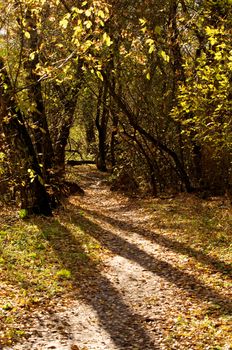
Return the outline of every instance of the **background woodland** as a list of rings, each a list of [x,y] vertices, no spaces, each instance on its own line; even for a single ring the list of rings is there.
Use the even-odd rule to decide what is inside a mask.
[[[96,0],[83,1],[61,0],[9,0],[0,2],[1,17],[0,27],[0,198],[2,202],[15,201],[30,214],[51,215],[53,209],[59,204],[61,196],[74,185],[65,181],[66,165],[82,160],[95,162],[100,171],[112,171],[112,178],[128,187],[133,185],[133,190],[158,196],[164,192],[198,192],[203,198],[212,195],[230,195],[232,184],[231,152],[232,146],[231,118],[232,94],[231,0],[119,0]]]

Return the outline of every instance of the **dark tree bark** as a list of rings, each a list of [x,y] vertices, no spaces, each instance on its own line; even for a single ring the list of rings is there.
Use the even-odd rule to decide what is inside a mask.
[[[54,165],[54,153],[51,139],[47,121],[42,91],[41,78],[36,69],[39,62],[39,38],[37,28],[37,19],[35,14],[32,14],[30,10],[28,9],[25,17],[26,29],[31,36],[25,40],[24,57],[25,61],[24,64],[27,74],[26,79],[28,86],[27,90],[29,99],[33,108],[30,112],[30,116],[34,125],[33,132],[34,132],[35,146],[37,156],[39,161],[43,166],[42,170],[44,178],[49,182],[50,172]]]
[[[145,129],[138,124],[136,120],[136,117],[133,112],[126,103],[121,96],[116,93],[111,84],[108,77],[104,73],[104,78],[107,83],[109,90],[111,94],[114,98],[119,107],[127,117],[129,122],[133,128],[137,131],[149,141],[157,148],[167,154],[173,161],[175,165],[175,169],[179,177],[185,186],[187,192],[193,192],[194,189],[191,184],[190,180],[186,171],[185,170],[184,166],[178,156],[176,152],[171,149],[165,144],[145,130]]]
[[[117,105],[113,97],[111,95],[110,100],[110,111],[112,118],[112,128],[111,133],[110,148],[111,164],[112,168],[114,168],[116,164],[116,154],[115,149],[117,142],[118,126],[119,122]],[[115,91],[116,89],[116,80],[114,77],[112,84],[112,87]],[[121,87],[119,84],[118,90],[119,94],[121,91]],[[112,70],[114,66],[115,65],[112,65]]]
[[[27,209],[29,214],[51,215],[52,214],[49,202],[49,196],[46,191],[42,174],[30,136],[25,126],[22,114],[12,93],[11,83],[2,59],[0,57],[0,120],[10,152],[11,159],[9,160],[12,162],[11,167],[14,168],[14,173],[18,172],[21,182],[19,187],[21,198],[21,208]]]
[[[144,157],[145,160],[148,166],[149,170],[150,183],[152,194],[153,196],[157,196],[158,192],[157,187],[157,181],[156,174],[155,163],[153,159],[151,159],[142,142],[141,143],[135,135],[132,135],[128,134],[124,129],[124,133],[132,140],[137,144],[138,148]]]
[[[107,171],[106,160],[106,138],[107,134],[108,114],[109,112],[107,106],[107,101],[108,89],[105,83],[102,87],[100,87],[97,107],[96,118],[95,120],[98,133],[98,148],[97,163],[97,169],[104,172]],[[101,108],[102,105],[102,110]]]
[[[63,103],[64,113],[64,118],[63,118],[56,137],[54,150],[55,156],[55,167],[57,175],[61,177],[64,175],[65,169],[65,150],[67,145],[71,127],[72,127],[74,121],[75,111],[77,103],[78,98],[78,94],[81,88],[83,81],[83,72],[82,70],[83,62],[80,58],[76,67],[75,80],[72,85],[67,88],[61,86],[55,85],[55,88],[57,92],[61,102]]]
[[[116,138],[118,131],[118,117],[114,109],[113,111],[114,113],[112,119],[112,126],[111,137],[110,148],[111,160],[111,164],[112,168],[114,168],[116,164],[115,147],[117,142]]]
[[[58,133],[58,136],[56,141],[55,150],[55,163],[56,173],[60,175],[62,177],[64,176],[65,168],[65,151],[67,144],[70,132],[70,129],[73,124],[73,121],[76,103],[69,105],[68,102],[65,106],[64,110],[65,112],[65,116],[62,122],[62,125]]]

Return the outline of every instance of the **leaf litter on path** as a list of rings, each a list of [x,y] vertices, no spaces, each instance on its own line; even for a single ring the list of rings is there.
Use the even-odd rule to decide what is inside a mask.
[[[84,197],[72,196],[64,209],[56,214],[56,230],[49,241],[53,251],[63,267],[62,274],[69,276],[67,282],[68,296],[60,297],[50,310],[34,311],[28,321],[26,332],[27,340],[3,349],[8,349],[113,350],[175,350],[231,349],[231,277],[229,273],[229,256],[228,251],[224,254],[224,258],[218,254],[225,248],[226,233],[222,234],[221,229],[214,219],[211,204],[206,208],[200,200],[192,197],[181,197],[170,200],[131,198],[122,194],[110,192],[105,176],[89,167],[78,168],[80,183],[86,192]],[[209,237],[207,246],[205,237],[208,233],[219,239],[221,243],[214,246],[214,241]],[[202,216],[200,216],[197,206],[202,207]],[[225,223],[221,222],[222,227],[229,230]],[[65,229],[65,234],[58,234]]]

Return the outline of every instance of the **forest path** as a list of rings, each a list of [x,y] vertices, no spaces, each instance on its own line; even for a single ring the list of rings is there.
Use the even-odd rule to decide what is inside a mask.
[[[171,240],[158,232],[152,216],[154,210],[145,210],[139,198],[130,198],[118,193],[111,192],[106,180],[106,174],[102,174],[90,167],[84,166],[77,169],[80,180],[80,184],[85,191],[85,196],[81,197],[75,196],[71,197],[68,209],[72,221],[85,229],[86,233],[94,238],[103,249],[101,255],[103,262],[99,265],[93,262],[91,271],[84,282],[82,281],[72,299],[67,305],[58,305],[55,310],[38,313],[31,329],[31,336],[22,344],[15,345],[12,349],[32,349],[43,350],[47,349],[72,350],[142,350],[195,349],[194,344],[182,343],[169,338],[178,315],[186,313],[199,307],[203,307],[212,299],[217,298],[217,303],[223,302],[218,294],[209,288],[206,288],[190,270],[185,270],[180,267],[183,260],[183,252],[177,242]],[[74,239],[70,244],[75,249],[76,243]],[[60,256],[64,261],[64,266],[73,269],[65,264],[65,256]]]

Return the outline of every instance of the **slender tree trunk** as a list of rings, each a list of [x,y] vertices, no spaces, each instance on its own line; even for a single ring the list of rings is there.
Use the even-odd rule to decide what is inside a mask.
[[[116,164],[115,148],[116,142],[116,138],[118,131],[117,132],[118,126],[118,118],[117,114],[114,114],[112,120],[112,126],[111,139],[110,148],[111,160],[111,164],[112,168],[114,168]]]
[[[55,149],[55,166],[57,175],[59,174],[60,178],[64,176],[65,168],[65,150],[67,145],[70,132],[70,129],[73,124],[73,120],[74,116],[75,106],[71,107],[73,108],[68,107],[65,111],[65,116],[63,124],[62,122],[62,127],[59,131]]]
[[[55,87],[58,94],[61,102],[63,101],[64,114],[65,116],[62,120],[62,122],[57,134],[57,137],[55,141],[54,154],[55,152],[55,166],[56,172],[59,177],[63,177],[65,170],[65,151],[70,133],[70,130],[72,126],[74,121],[75,111],[77,103],[78,98],[78,94],[81,88],[83,81],[83,72],[82,70],[83,62],[80,58],[76,67],[75,80],[72,84],[68,89],[63,88],[57,85]]]
[[[154,162],[146,151],[142,143],[143,142],[140,142],[136,136],[133,136],[124,131],[124,132],[131,140],[135,141],[139,149],[144,157],[149,169],[149,173],[151,189],[152,193],[153,196],[157,196],[158,191],[157,190],[157,182],[156,173],[155,169]]]
[[[178,90],[178,85],[180,82],[186,85],[186,79],[183,62],[184,63],[182,55],[180,46],[179,33],[177,23],[178,5],[178,1],[172,0],[170,8],[170,15],[169,22],[170,22],[169,26],[171,30],[171,50],[173,58],[172,71],[173,69],[173,101],[176,100],[176,94]],[[190,136],[190,140],[192,147],[193,158],[194,170],[192,178],[196,178],[195,179],[199,185],[202,180],[202,161],[201,163],[202,155],[202,150],[200,145],[194,139],[195,134],[194,134],[193,130]],[[178,124],[177,129],[179,133],[180,156],[182,164],[184,164],[183,145],[182,128],[180,124]],[[199,41],[199,46],[196,52],[196,59],[198,58],[201,52],[205,45],[204,41],[204,37],[202,37],[196,28],[196,34]],[[188,17],[187,8],[185,2],[181,0],[182,9],[185,13]]]
[[[26,29],[30,36],[25,40],[24,57],[25,61],[24,64],[27,74],[26,79],[28,86],[27,90],[29,99],[32,107],[30,114],[34,126],[33,131],[34,131],[35,147],[38,159],[43,166],[42,170],[44,178],[49,182],[50,172],[54,165],[54,153],[51,139],[47,121],[42,91],[42,87],[40,74],[37,73],[37,66],[39,62],[39,37],[37,27],[37,19],[35,14],[34,14],[28,9],[26,13],[25,20]]]
[[[96,125],[98,132],[98,149],[97,162],[97,166],[98,170],[103,171],[107,171],[106,162],[106,140],[107,128],[108,118],[107,99],[108,89],[106,85],[102,86],[99,91],[97,110],[96,117],[95,123],[96,121]],[[102,109],[101,111],[101,107],[102,105]]]
[[[116,137],[118,133],[118,123],[119,125],[118,111],[116,103],[113,97],[111,95],[110,100],[110,112],[112,116],[112,126],[111,137],[110,146],[111,164],[112,168],[114,168],[116,164],[115,145],[116,147]],[[116,80],[115,78],[113,80],[112,87],[115,91],[116,89]],[[120,94],[121,88],[120,84],[118,90]]]
[[[108,85],[111,94],[114,98],[119,107],[127,117],[129,122],[133,128],[141,134],[157,148],[166,153],[173,161],[175,165],[175,169],[179,177],[185,186],[187,192],[192,192],[194,189],[191,184],[190,180],[187,173],[176,152],[171,149],[166,145],[152,135],[139,125],[136,120],[136,116],[134,114],[123,99],[115,92],[107,76],[103,72],[104,78]]]

